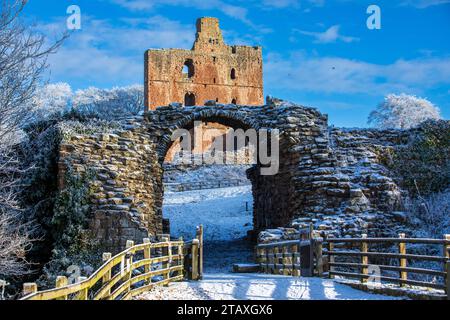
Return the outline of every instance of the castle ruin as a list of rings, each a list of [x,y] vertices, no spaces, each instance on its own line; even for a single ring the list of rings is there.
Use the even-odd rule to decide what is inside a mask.
[[[192,50],[176,49],[150,49],[145,52],[145,105],[146,111],[155,109],[160,106],[166,106],[171,103],[176,102],[181,103],[185,106],[203,105],[205,101],[210,100],[225,104],[258,105],[264,105],[263,84],[263,71],[262,48],[258,46],[230,46],[225,44],[223,38],[218,19],[204,17],[197,20],[196,26],[197,30],[196,37]]]

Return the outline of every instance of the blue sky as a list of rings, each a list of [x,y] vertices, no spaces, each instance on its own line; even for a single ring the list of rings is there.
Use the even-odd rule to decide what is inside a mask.
[[[373,0],[250,0],[244,1],[214,0],[33,0],[27,5],[24,16],[40,30],[52,39],[65,30],[67,17],[66,10],[69,5],[77,5],[81,8],[82,29],[75,31],[58,52],[50,58],[50,82],[68,82],[74,90],[93,86],[107,88],[143,82],[143,53],[150,48],[191,48],[195,35],[195,19],[202,16],[219,17],[227,44],[263,45],[265,93],[314,107],[329,115],[330,124],[349,127],[367,127],[367,115],[389,93],[407,93],[427,98],[439,107],[444,118],[450,119],[450,0],[401,0],[397,1]],[[369,30],[366,26],[366,9],[371,3],[381,7],[382,30]]]

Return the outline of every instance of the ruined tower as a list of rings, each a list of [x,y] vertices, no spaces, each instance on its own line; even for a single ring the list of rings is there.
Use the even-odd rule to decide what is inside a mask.
[[[153,110],[160,106],[165,106],[172,102],[179,102],[186,106],[195,105],[201,105],[207,100],[215,100],[219,103],[227,104],[260,105],[264,104],[263,91],[263,81],[262,48],[258,46],[253,47],[247,46],[228,46],[224,42],[218,19],[205,17],[197,20],[196,26],[197,30],[196,37],[192,50],[174,49],[151,49],[145,52],[145,110]]]

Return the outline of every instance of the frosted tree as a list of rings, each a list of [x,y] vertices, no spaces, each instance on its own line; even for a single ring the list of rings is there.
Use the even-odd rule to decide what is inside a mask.
[[[54,53],[61,44],[65,37],[48,47],[48,42],[43,36],[35,32],[31,27],[24,25],[20,18],[27,0],[1,0],[0,5],[0,278],[17,276],[27,272],[28,267],[25,258],[25,254],[30,247],[29,230],[21,218],[22,209],[19,204],[20,184],[20,179],[25,169],[17,155],[15,145],[17,141],[13,138],[20,129],[29,119],[31,103],[37,88],[47,67],[47,58],[49,54]]]
[[[383,102],[379,104],[375,110],[371,112],[368,119],[368,123],[376,126],[380,128],[389,128],[406,129],[414,127],[429,119],[433,119],[437,120],[441,119],[440,113],[439,109],[428,100],[414,96],[403,94],[398,95],[390,94],[385,97]]]
[[[38,89],[32,101],[32,108],[33,118],[36,120],[42,119],[46,119],[50,115],[57,113],[61,113],[68,109],[70,106],[73,95],[71,87],[66,83],[55,83],[46,85]]]
[[[72,102],[75,109],[82,113],[92,115],[104,119],[112,119],[119,118],[124,116],[137,115],[143,111],[144,101],[144,91],[142,85],[131,85],[133,86],[121,87],[117,87],[109,90],[92,87],[84,90],[78,90],[75,95]]]

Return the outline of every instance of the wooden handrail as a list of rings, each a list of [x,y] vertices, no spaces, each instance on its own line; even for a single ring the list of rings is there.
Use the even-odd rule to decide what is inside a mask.
[[[175,271],[183,273],[183,265],[181,264],[164,269],[154,270],[132,278],[132,271],[137,268],[150,266],[148,270],[151,270],[151,266],[158,263],[175,261],[182,262],[183,260],[182,250],[184,245],[184,241],[166,241],[158,243],[150,243],[149,239],[144,239],[144,243],[136,245],[131,241],[127,243],[132,244],[125,250],[110,258],[105,261],[100,268],[95,271],[90,277],[77,283],[63,286],[59,285],[55,288],[41,291],[37,291],[37,285],[24,284],[24,288],[28,288],[25,296],[20,300],[42,300],[67,299],[68,296],[76,294],[83,299],[87,297],[87,293],[98,283],[108,279],[98,291],[93,296],[93,300],[106,299],[114,299],[126,292],[127,296],[130,297],[130,286],[140,281],[148,279],[157,275],[168,274],[167,282],[180,280],[180,275],[170,279],[170,273]],[[171,248],[178,247],[178,254],[167,256],[149,258],[131,262],[127,267],[126,273],[121,267],[120,271],[111,278],[111,273],[112,269],[125,261],[126,257],[131,257],[140,252],[158,248]],[[58,277],[58,284],[64,283],[65,277]],[[112,288],[123,280],[123,282],[111,292]],[[107,253],[103,256],[110,257],[110,254]]]
[[[447,260],[447,258],[439,256],[430,256],[426,255],[408,254],[390,253],[372,252],[368,252],[362,253],[364,252],[348,251],[331,251],[327,254],[338,256],[364,256],[375,257],[392,258],[403,259],[401,258],[409,259],[422,260],[426,260],[440,262],[445,263]]]
[[[363,242],[372,243],[384,243],[382,242],[391,243],[410,243],[431,244],[436,244],[440,245],[449,244],[450,246],[450,240],[444,239],[440,239],[418,238],[328,238],[324,240],[324,242],[341,243],[359,243]]]
[[[329,277],[339,276],[353,278],[357,278],[364,283],[370,278],[397,283],[403,286],[408,285],[412,285],[430,288],[442,289],[447,293],[447,297],[450,298],[450,259],[449,255],[450,243],[450,235],[445,235],[443,239],[415,238],[407,238],[403,233],[397,238],[329,238],[323,241],[328,243],[328,249],[324,254],[328,257]],[[407,244],[417,244],[442,245],[442,255],[424,255],[407,253]],[[422,268],[408,267],[407,264],[412,260],[421,260],[432,261],[444,264],[443,270],[434,270]],[[398,248],[398,252],[370,252],[368,249],[368,243],[379,243],[392,245],[396,244]],[[441,277],[443,278],[443,283],[433,283],[408,279],[408,273],[415,273]],[[382,270],[394,271],[398,272],[398,277],[384,276],[380,274],[375,276],[368,274],[367,269],[372,266],[376,267]],[[397,259],[399,265],[377,264],[369,264],[369,258],[380,258]],[[341,261],[336,261],[335,258],[340,256],[345,257],[361,257],[360,263]],[[337,244],[350,244],[345,246],[346,250],[337,250]],[[352,244],[359,244],[360,251],[352,251],[348,248],[355,248]],[[349,272],[347,268],[353,268],[359,270],[355,272]],[[342,268],[337,271],[336,268]]]

